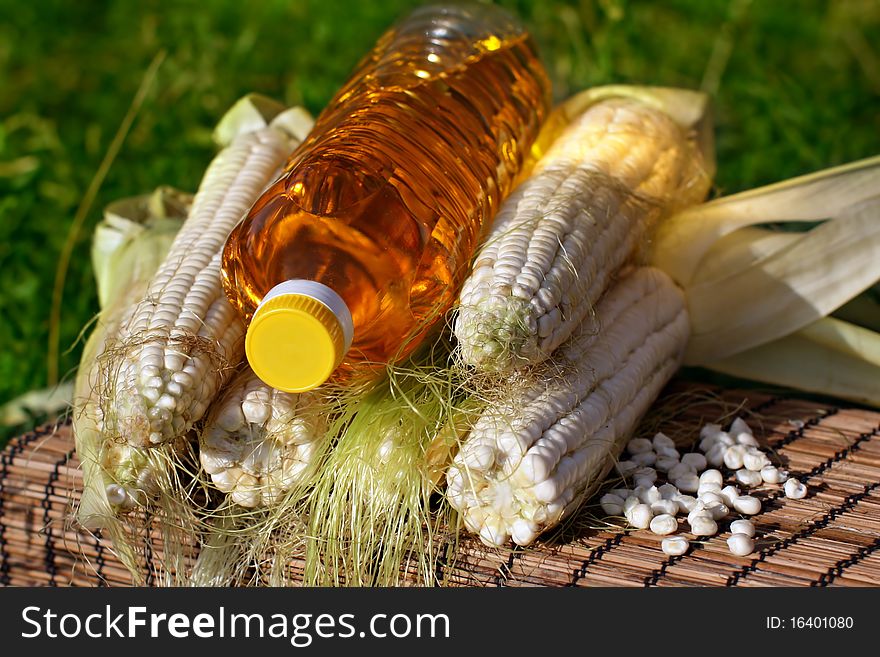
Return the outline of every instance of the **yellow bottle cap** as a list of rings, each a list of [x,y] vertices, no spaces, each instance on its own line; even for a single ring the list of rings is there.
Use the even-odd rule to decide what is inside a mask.
[[[245,342],[246,357],[255,374],[269,386],[287,392],[301,392],[317,387],[326,381],[341,362],[351,343],[352,331],[351,316],[346,305],[336,293],[320,283],[296,280],[283,283],[275,287],[266,295],[254,314],[247,331]]]

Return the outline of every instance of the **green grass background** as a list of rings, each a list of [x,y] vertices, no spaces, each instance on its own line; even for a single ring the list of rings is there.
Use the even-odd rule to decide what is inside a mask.
[[[91,231],[107,202],[167,184],[193,191],[214,150],[210,132],[223,113],[241,95],[254,90],[319,112],[361,56],[392,21],[418,2],[403,0],[360,2],[336,0],[108,1],[0,0],[0,239],[0,403],[47,384],[49,310],[56,265],[75,212],[153,56],[162,49],[168,54],[80,233],[64,289],[59,372],[69,378],[79,356],[78,333],[98,308],[88,256]],[[880,0],[732,0],[547,0],[534,2],[503,0],[532,30],[552,78],[557,99],[591,85],[622,82],[704,88],[714,93],[719,193],[728,193],[880,153]]]

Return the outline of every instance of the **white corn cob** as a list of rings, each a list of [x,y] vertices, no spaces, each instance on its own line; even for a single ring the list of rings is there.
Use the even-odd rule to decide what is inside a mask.
[[[222,291],[220,280],[221,251],[228,234],[274,177],[309,128],[312,120],[299,108],[283,112],[267,125],[267,121],[242,121],[241,130],[210,164],[194,200],[192,210],[142,300],[129,309],[115,345],[103,356],[105,375],[102,403],[104,430],[109,436],[119,436],[135,447],[153,446],[173,440],[188,431],[204,414],[224,380],[228,367],[241,361],[244,326]]]
[[[320,440],[324,437],[327,424],[317,393],[285,393],[267,386],[248,368],[230,387],[212,408],[200,438],[200,461],[216,487],[229,495],[234,502],[246,507],[270,505],[304,478],[315,455]]]
[[[166,461],[151,459],[145,450],[134,448],[123,441],[108,440],[99,427],[100,408],[99,383],[102,373],[98,357],[119,330],[119,326],[126,309],[142,297],[151,279],[164,259],[190,208],[191,196],[169,188],[160,188],[151,195],[121,200],[106,207],[103,220],[95,229],[92,253],[92,263],[98,285],[101,313],[83,351],[75,383],[72,423],[77,453],[83,468],[83,490],[76,516],[82,525],[94,530],[106,526],[116,510],[132,508],[144,502],[157,492]],[[186,445],[176,442],[171,447],[172,452]]]
[[[554,525],[577,506],[591,487],[597,484],[636,425],[679,364],[688,339],[689,326],[683,295],[664,273],[646,267],[629,274],[613,286],[597,306],[596,323],[589,321],[546,363],[512,377],[520,381],[477,420],[447,474],[447,496],[452,506],[462,514],[465,526],[489,545],[503,545],[509,538],[521,545],[529,544],[545,529]]]
[[[689,134],[664,113],[638,100],[618,98],[602,101],[585,111],[560,134],[532,172],[502,205],[470,275],[463,285],[455,328],[462,360],[483,370],[503,371],[542,361],[564,342],[594,307],[614,272],[644,246],[656,221],[673,210],[702,200],[710,184],[697,146]]]

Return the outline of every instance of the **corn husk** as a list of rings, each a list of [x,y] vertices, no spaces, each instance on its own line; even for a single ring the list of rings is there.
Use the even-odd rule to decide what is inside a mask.
[[[690,364],[703,364],[732,355],[791,333],[827,315],[880,280],[880,157],[717,200],[678,214],[659,228],[651,260],[670,274],[686,292],[692,320],[692,338],[685,361]],[[740,231],[758,223],[822,221],[807,231],[784,235]]]
[[[853,401],[880,408],[880,333],[830,317],[817,321],[789,335],[741,352],[735,356],[714,361],[710,365],[711,369],[729,375]]]
[[[717,200],[685,211],[661,225],[652,250],[652,262],[669,273],[685,291],[693,328],[685,363],[753,379],[878,405],[876,364],[871,355],[880,336],[871,330],[824,319],[880,281],[880,156]],[[765,223],[811,222],[809,229],[790,232],[755,227]],[[855,306],[869,325],[875,305],[866,296]]]
[[[78,511],[78,521],[85,526],[96,529],[106,526],[105,520],[114,515],[106,493],[107,486],[113,483],[114,475],[132,465],[132,460],[144,462],[132,449],[129,454],[122,454],[122,448],[106,444],[99,423],[99,402],[95,380],[98,375],[97,358],[113,335],[128,307],[145,292],[147,285],[165,257],[176,234],[186,217],[190,197],[182,192],[164,187],[151,194],[117,202],[107,208],[104,219],[95,230],[93,249],[93,267],[98,285],[101,310],[82,354],[74,389],[73,428],[77,452],[83,466],[85,488]],[[119,460],[110,466],[111,451]]]

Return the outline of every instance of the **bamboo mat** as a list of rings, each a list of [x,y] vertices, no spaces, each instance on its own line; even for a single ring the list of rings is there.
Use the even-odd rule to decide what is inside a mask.
[[[628,530],[602,519],[594,498],[558,535],[527,549],[487,549],[474,540],[462,539],[444,551],[453,556],[436,565],[439,582],[456,586],[880,586],[880,413],[747,391],[682,392],[680,387],[668,390],[655,406],[652,429],[659,428],[683,445],[691,445],[703,423],[719,419],[719,408],[745,415],[759,439],[792,474],[808,485],[809,495],[803,500],[785,499],[780,486],[766,485],[753,493],[763,500],[763,511],[753,518],[757,530],[755,554],[736,558],[727,550],[728,531],[693,544],[686,556],[667,557],[660,549],[661,538],[645,530]],[[68,424],[44,427],[13,440],[0,457],[0,585],[128,586],[133,580],[114,554],[110,542],[78,529],[69,521],[70,506],[78,497],[81,479]],[[150,560],[162,557],[158,538],[150,535],[143,567],[148,585],[156,580]]]

